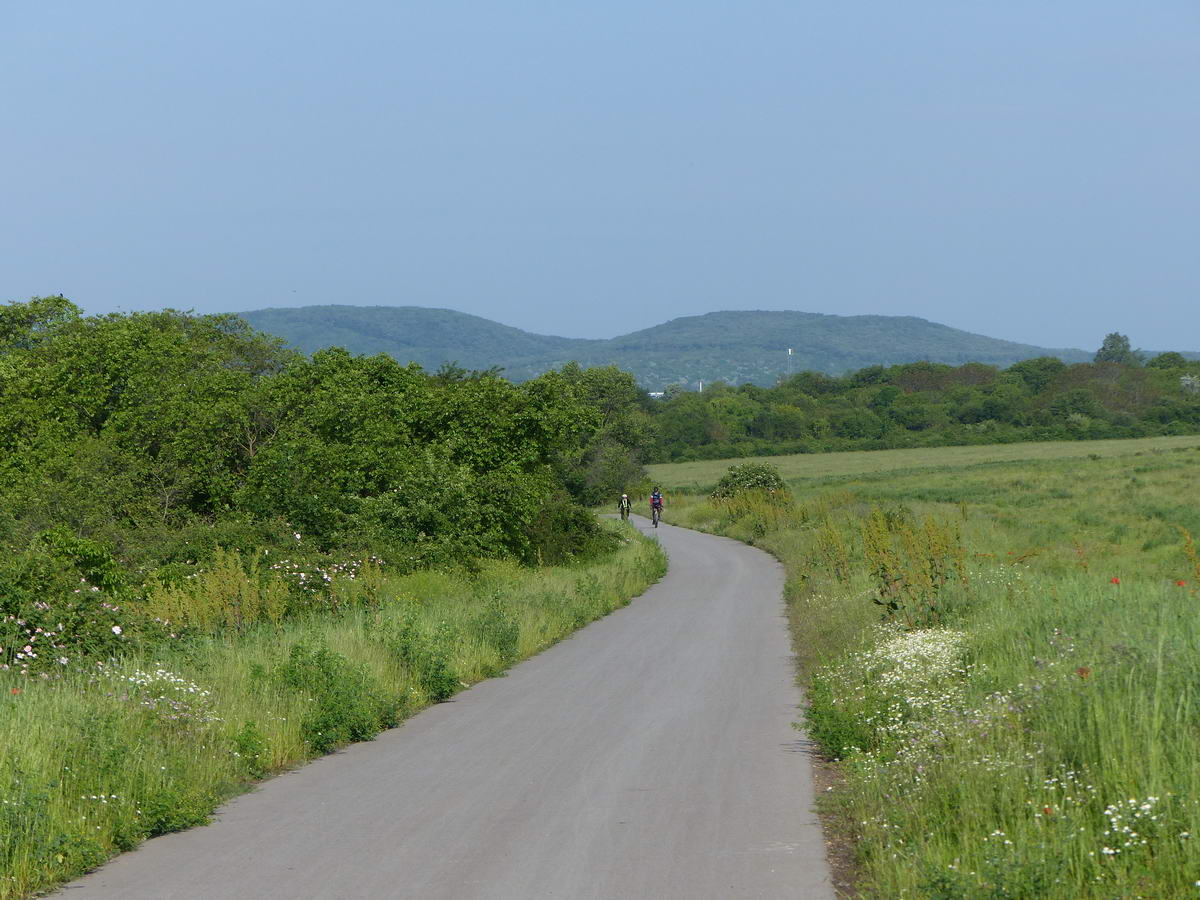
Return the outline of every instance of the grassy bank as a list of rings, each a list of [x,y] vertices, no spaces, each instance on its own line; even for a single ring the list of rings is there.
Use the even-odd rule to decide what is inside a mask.
[[[1060,457],[1051,445],[1006,446],[971,463],[949,451],[918,451],[902,466],[866,453],[792,462],[824,474],[788,479],[796,502],[779,504],[752,497],[719,504],[676,495],[670,520],[750,540],[774,552],[787,566],[789,607],[809,692],[808,731],[839,763],[845,782],[829,795],[826,810],[855,845],[862,894],[880,897],[1157,897],[1193,895],[1200,875],[1200,770],[1193,747],[1200,728],[1200,623],[1196,616],[1200,562],[1188,535],[1200,534],[1200,511],[1194,501],[1200,454],[1189,444],[1148,440],[1082,446],[1083,458]],[[667,485],[681,483],[669,471],[655,474]]]
[[[473,576],[421,572],[388,579],[337,613],[192,637],[148,655],[131,654],[95,670],[43,679],[0,671],[0,898],[22,897],[77,875],[150,836],[204,823],[217,804],[260,778],[351,741],[366,739],[425,707],[534,654],[587,623],[623,605],[664,574],[666,562],[656,544],[639,539],[627,528],[620,549],[600,562],[529,570],[512,564],[489,564]]]

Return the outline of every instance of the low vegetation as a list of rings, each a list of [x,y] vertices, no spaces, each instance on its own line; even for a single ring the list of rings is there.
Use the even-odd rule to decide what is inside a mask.
[[[1200,773],[1193,748],[1199,724],[1200,628],[1195,614],[1200,582],[1200,512],[1191,500],[1200,466],[1200,447],[1133,441],[1071,459],[1031,446],[1029,457],[942,463],[942,450],[913,451],[901,466],[875,465],[873,453],[825,457],[823,472],[787,479],[797,501],[785,507],[760,499],[715,500],[675,493],[673,520],[752,541],[779,556],[788,570],[787,598],[808,692],[807,729],[843,775],[824,800],[828,828],[855,850],[858,892],[876,897],[1159,897],[1191,895],[1200,874]],[[655,476],[671,487],[670,468]]]
[[[204,823],[218,803],[260,778],[352,741],[368,739],[422,709],[539,651],[588,622],[623,605],[666,571],[658,545],[636,538],[632,527],[611,525],[620,550],[597,561],[530,570],[510,561],[487,562],[473,575],[423,571],[402,575],[340,573],[331,576],[329,609],[281,620],[268,614],[225,626],[238,591],[227,591],[219,578],[205,580],[192,595],[209,594],[226,612],[185,625],[162,640],[132,643],[102,664],[61,666],[55,677],[40,678],[11,667],[0,678],[0,898],[23,897],[81,873],[150,836]],[[40,631],[29,640],[33,664],[41,660],[48,638]],[[325,582],[322,573],[300,570],[307,580]]]

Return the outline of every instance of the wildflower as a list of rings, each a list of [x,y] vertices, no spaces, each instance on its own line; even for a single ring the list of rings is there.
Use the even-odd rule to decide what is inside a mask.
[[[1118,585],[1120,584],[1120,580],[1119,577],[1115,576],[1110,579],[1110,583]]]
[[[1182,580],[1177,580],[1176,585],[1179,586],[1186,586],[1186,581],[1181,579]]]
[[[10,692],[13,695],[17,695],[21,693],[21,689],[13,687]]]
[[[1086,680],[1090,676],[1091,672],[1090,668],[1086,666],[1083,666],[1076,669],[1075,672],[1082,680]]]
[[[122,634],[122,630],[119,625],[115,625],[111,627],[113,633],[118,636]]]

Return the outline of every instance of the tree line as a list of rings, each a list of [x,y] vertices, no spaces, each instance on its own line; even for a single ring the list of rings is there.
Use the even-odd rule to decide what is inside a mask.
[[[1068,364],[1052,356],[1026,360],[1005,368],[972,363],[958,366],[921,362],[887,367],[871,366],[839,377],[804,371],[773,386],[706,384],[702,393],[674,391],[650,407],[655,430],[650,460],[667,461],[859,449],[875,449],[1048,440],[1112,438],[1193,433],[1200,429],[1200,362],[1186,360],[1180,353],[1164,353],[1144,362],[1122,334],[1110,334],[1093,362]]]

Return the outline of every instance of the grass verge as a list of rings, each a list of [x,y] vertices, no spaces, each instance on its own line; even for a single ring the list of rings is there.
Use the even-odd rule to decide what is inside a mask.
[[[637,537],[634,529],[613,524],[625,541],[608,559],[572,566],[531,570],[497,562],[470,576],[425,572],[384,579],[381,601],[349,605],[341,612],[189,639],[145,657],[130,655],[90,672],[43,679],[0,671],[0,898],[25,897],[76,876],[148,837],[204,823],[218,804],[258,779],[352,741],[367,739],[429,705],[534,654],[590,622],[625,604],[664,574],[667,562],[657,544]]]
[[[748,540],[776,554],[788,568],[787,596],[808,699],[807,731],[838,764],[842,778],[823,805],[854,846],[859,878],[852,892],[871,897],[1158,897],[1194,895],[1200,875],[1200,772],[1193,746],[1200,729],[1200,620],[1196,619],[1200,562],[1189,536],[1200,533],[1200,512],[1192,501],[1200,459],[1195,449],[1147,439],[1074,459],[1034,452],[1028,457],[937,465],[938,450],[921,451],[921,465],[883,472],[867,459],[862,475],[837,470],[821,477],[788,480],[797,502],[783,505],[750,495],[719,503],[676,495],[672,521]]]

